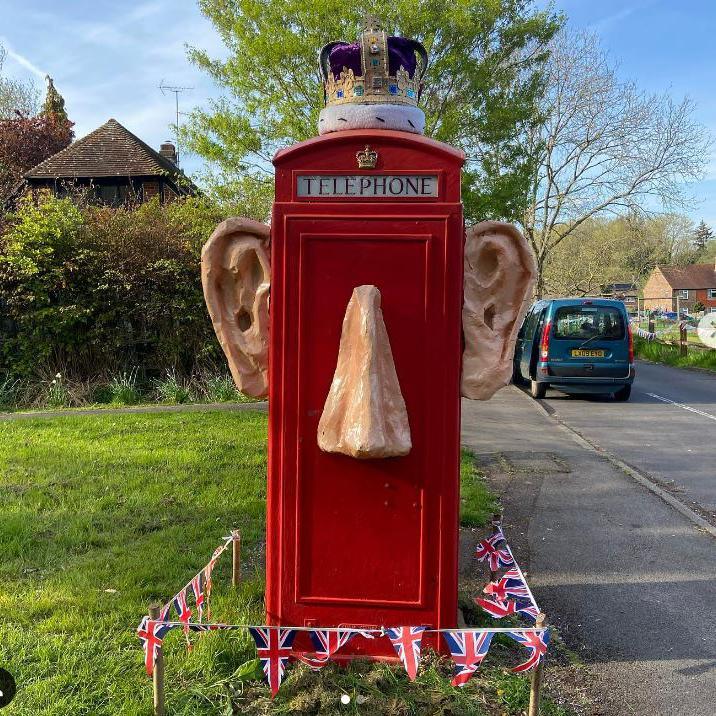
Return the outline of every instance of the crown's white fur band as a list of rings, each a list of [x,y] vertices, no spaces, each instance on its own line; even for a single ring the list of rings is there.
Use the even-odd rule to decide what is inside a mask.
[[[319,134],[350,129],[387,129],[404,131],[423,134],[425,126],[425,114],[420,108],[412,106],[392,104],[343,104],[345,105],[329,106],[324,108],[319,115]]]

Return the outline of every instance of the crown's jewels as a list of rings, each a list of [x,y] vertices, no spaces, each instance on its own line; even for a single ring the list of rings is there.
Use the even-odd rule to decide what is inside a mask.
[[[321,70],[324,81],[324,95],[326,106],[352,103],[357,104],[399,104],[416,106],[420,95],[421,80],[427,65],[427,52],[419,42],[401,37],[389,37],[374,18],[368,18],[358,43],[331,42],[321,50],[320,57]]]
[[[378,157],[378,153],[375,151],[370,149],[370,146],[366,145],[365,149],[356,153],[356,156],[358,164],[358,168],[363,169],[372,169],[376,167]]]

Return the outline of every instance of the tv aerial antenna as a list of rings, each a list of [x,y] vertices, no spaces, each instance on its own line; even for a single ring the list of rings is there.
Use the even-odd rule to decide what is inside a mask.
[[[179,119],[180,115],[179,106],[179,93],[190,91],[195,87],[175,86],[165,84],[163,78],[160,83],[159,88],[163,95],[170,93],[174,93],[175,97],[176,125],[176,136],[175,140],[176,144],[176,153],[177,165],[179,162]]]

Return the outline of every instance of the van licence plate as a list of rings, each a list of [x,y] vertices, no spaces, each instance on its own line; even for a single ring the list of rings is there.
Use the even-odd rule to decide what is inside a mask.
[[[574,349],[570,352],[572,357],[579,357],[592,358],[594,357],[601,358],[605,357],[605,350],[596,350],[598,349],[590,350],[578,349]]]

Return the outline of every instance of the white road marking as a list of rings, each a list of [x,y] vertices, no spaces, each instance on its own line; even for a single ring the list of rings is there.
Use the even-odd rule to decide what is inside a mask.
[[[690,412],[692,412],[712,420],[716,421],[716,416],[710,414],[699,410],[681,403],[677,402],[656,394],[650,393],[645,393],[649,396],[659,400],[666,403],[674,405]]]

